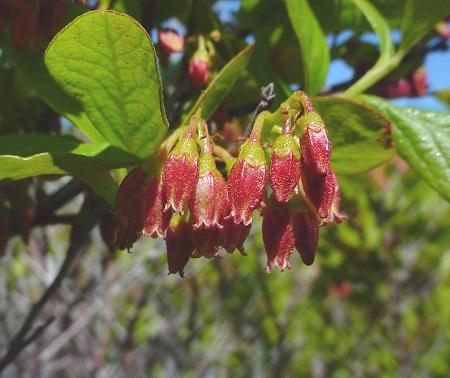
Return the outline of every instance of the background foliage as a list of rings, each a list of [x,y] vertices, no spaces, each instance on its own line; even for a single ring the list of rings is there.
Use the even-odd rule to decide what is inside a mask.
[[[450,355],[450,234],[450,156],[450,113],[398,107],[387,99],[401,95],[419,97],[428,93],[418,74],[428,54],[448,48],[448,40],[438,24],[450,11],[448,2],[438,0],[372,1],[242,0],[228,18],[215,1],[102,0],[90,7],[125,12],[92,12],[71,2],[64,29],[49,43],[37,48],[16,49],[11,26],[0,39],[0,227],[0,365],[8,376],[312,376],[317,377],[376,376],[448,376]],[[321,235],[318,258],[312,267],[304,267],[294,255],[292,272],[265,274],[265,258],[257,220],[246,248],[248,256],[228,255],[216,260],[199,259],[189,262],[185,279],[167,275],[165,248],[161,241],[141,240],[131,254],[112,250],[107,238],[115,192],[126,170],[149,156],[169,133],[199,109],[212,128],[232,137],[241,134],[260,99],[260,88],[273,81],[277,95],[272,110],[299,87],[316,96],[313,102],[327,125],[333,145],[333,164],[342,186],[343,209],[350,218],[342,225],[326,227]],[[200,34],[207,36],[214,47],[212,80],[203,92],[192,89],[186,75],[187,62],[197,46],[188,38]],[[187,37],[185,53],[169,57],[151,43],[146,31],[152,36],[163,26],[175,27]],[[353,71],[350,80],[326,87],[331,62],[345,62]],[[24,324],[29,326],[21,340],[24,347],[7,367],[3,364]],[[402,79],[411,84],[408,94],[398,90]],[[445,90],[435,95],[448,102]],[[367,42],[367,36],[376,36],[376,43]]]

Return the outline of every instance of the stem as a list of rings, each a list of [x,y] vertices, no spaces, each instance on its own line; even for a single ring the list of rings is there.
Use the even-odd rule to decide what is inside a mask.
[[[382,62],[378,62],[370,69],[355,83],[342,94],[347,97],[353,97],[364,92],[366,90],[372,86],[389,73],[399,65],[405,54],[402,50],[398,50],[397,53],[387,60]]]
[[[25,348],[45,330],[51,323],[54,319],[50,318],[42,325],[37,327],[33,333],[29,336],[29,334],[33,327],[35,321],[38,317],[46,304],[52,296],[56,293],[70,269],[75,259],[79,256],[81,249],[88,241],[89,233],[105,210],[104,204],[94,204],[86,200],[80,212],[80,219],[84,220],[75,234],[78,236],[72,239],[67,251],[66,256],[57,275],[52,283],[47,289],[39,300],[31,308],[22,326],[10,342],[7,352],[0,360],[0,374],[20,353]]]
[[[264,124],[266,116],[270,113],[268,111],[264,111],[258,115],[253,126],[249,139],[253,141],[259,141],[262,128]]]
[[[213,146],[213,154],[224,162],[226,166],[227,172],[229,172],[236,159],[224,148],[215,144]]]

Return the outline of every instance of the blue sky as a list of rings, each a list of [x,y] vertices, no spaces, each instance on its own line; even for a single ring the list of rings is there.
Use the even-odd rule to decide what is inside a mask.
[[[431,93],[444,89],[450,89],[450,51],[442,52],[441,51],[431,53],[426,57],[425,66],[428,75],[429,91]],[[399,98],[392,101],[400,106],[413,106],[418,108],[434,110],[445,110],[448,108],[432,95],[419,98]],[[351,68],[341,61],[333,61],[330,66],[326,85],[331,85],[345,81],[352,77],[352,72]],[[240,0],[222,0],[216,2],[215,9],[224,21],[231,20],[234,12],[239,10],[240,4]],[[377,43],[377,37],[371,33],[365,33],[363,40],[372,43]],[[395,42],[399,41],[401,37],[399,32],[394,31],[392,35]],[[340,38],[348,38],[349,34],[344,32]]]

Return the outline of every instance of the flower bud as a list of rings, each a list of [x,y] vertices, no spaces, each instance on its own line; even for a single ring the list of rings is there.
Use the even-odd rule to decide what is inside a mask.
[[[312,174],[321,175],[325,175],[328,171],[330,167],[331,149],[331,145],[324,125],[322,120],[318,114],[314,112],[310,112],[301,117],[299,122],[301,128],[304,128],[300,141],[302,159],[305,163],[308,170]]]
[[[228,217],[223,220],[223,227],[220,231],[221,233],[222,245],[229,253],[233,253],[237,248],[241,254],[245,255],[243,244],[248,236],[251,228],[251,224],[247,225],[240,223],[236,224],[231,217]]]
[[[125,178],[122,182],[118,190],[114,212],[116,221],[116,228],[115,243],[119,249],[130,249],[134,243],[139,238],[144,224],[148,197],[144,195],[146,186],[146,174],[142,168],[139,167],[132,170]]]
[[[307,265],[311,265],[314,261],[318,243],[319,227],[317,220],[308,210],[296,211],[292,216],[295,241],[295,246],[300,255],[303,262]]]
[[[183,212],[192,196],[195,189],[198,177],[198,167],[199,161],[196,141],[189,130],[184,138],[180,139],[165,164],[163,171],[163,191],[166,201],[165,211],[171,207],[175,212]]]
[[[413,84],[415,95],[419,96],[423,96],[427,95],[428,89],[428,81],[427,74],[424,68],[422,67],[412,73],[411,79]]]
[[[192,227],[190,224],[180,217],[175,216],[172,220],[167,230],[166,237],[166,242],[168,266],[169,273],[174,274],[179,273],[182,278],[184,274],[183,270],[194,250],[194,244],[192,231]]]
[[[210,153],[205,153],[200,156],[199,176],[194,193],[190,202],[190,208],[194,229],[202,227],[208,228],[215,227],[222,228],[220,222],[229,211],[229,202],[227,188],[225,181],[215,165],[214,159]]]
[[[213,227],[207,228],[203,226],[202,227],[193,229],[193,234],[195,249],[194,257],[199,257],[204,256],[209,258],[216,257],[218,253],[221,246],[220,229],[217,227]]]
[[[188,69],[188,77],[193,88],[197,89],[201,89],[205,87],[208,83],[211,74],[208,53],[203,50],[198,50],[193,56],[189,62]]]
[[[274,265],[281,271],[287,268],[290,269],[290,264],[289,259],[295,246],[294,231],[290,212],[286,205],[282,204],[275,204],[273,200],[263,211],[262,231],[263,241],[268,259],[267,266],[267,271],[271,272]]]
[[[239,223],[250,224],[252,220],[252,212],[260,205],[265,193],[266,172],[264,151],[259,142],[252,140],[247,140],[242,146],[239,155],[230,172],[228,179],[228,192],[231,204],[231,216],[236,224]]]
[[[300,153],[299,148],[294,138],[291,134],[281,134],[274,142],[270,170],[270,182],[276,199],[280,202],[288,202],[291,197],[300,178]]]
[[[175,30],[171,28],[166,28],[158,30],[158,44],[162,51],[167,54],[175,53],[184,51],[184,37],[179,33]]]
[[[146,183],[144,194],[146,197],[146,213],[144,225],[142,232],[144,236],[150,236],[153,238],[158,238],[164,239],[166,231],[173,213],[171,209],[164,211],[164,199],[162,189],[162,181],[160,175],[152,178]]]

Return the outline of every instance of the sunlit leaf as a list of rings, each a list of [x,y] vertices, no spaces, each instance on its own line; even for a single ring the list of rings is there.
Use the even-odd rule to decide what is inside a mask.
[[[157,65],[156,53],[148,35],[139,23],[127,15],[109,11],[92,11],[78,17],[58,34],[49,45],[45,57],[45,62],[52,76],[73,98],[77,99],[93,124],[109,143],[142,157],[150,155],[162,141],[168,127],[163,104],[161,82]]]
[[[399,108],[380,98],[373,96],[364,96],[364,100],[372,106],[383,112],[392,122],[393,126],[393,141],[396,149],[399,153],[425,181],[445,198],[450,201],[450,112],[438,112],[426,111],[409,108]]]
[[[290,20],[298,40],[302,56],[303,78],[302,87],[308,94],[313,95],[318,93],[324,84],[327,76],[330,57],[328,48],[325,36],[316,18],[309,5],[307,0],[286,0],[286,4]]]

